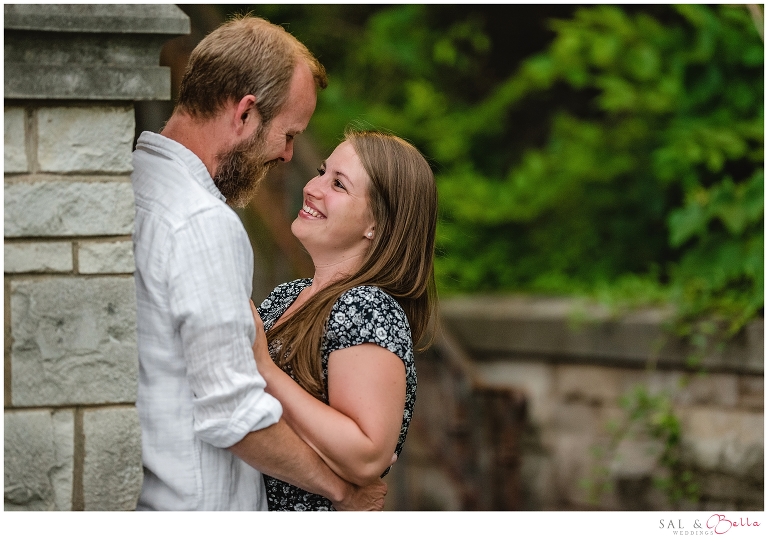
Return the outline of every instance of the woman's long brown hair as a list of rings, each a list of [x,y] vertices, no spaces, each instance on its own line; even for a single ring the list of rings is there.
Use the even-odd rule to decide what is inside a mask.
[[[322,375],[320,350],[331,309],[340,296],[349,289],[362,285],[376,286],[396,299],[408,318],[414,345],[418,344],[428,327],[436,298],[433,264],[437,211],[437,191],[432,171],[426,160],[415,147],[397,136],[377,131],[346,131],[345,137],[352,145],[370,179],[368,201],[375,223],[375,237],[357,272],[331,284],[311,298],[286,321],[267,333],[267,341],[278,340],[283,346],[277,361],[280,366],[290,365],[299,384],[320,400],[325,393]]]

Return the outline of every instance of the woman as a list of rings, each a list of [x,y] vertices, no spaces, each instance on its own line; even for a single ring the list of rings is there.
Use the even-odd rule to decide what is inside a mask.
[[[355,484],[364,485],[387,473],[394,455],[402,450],[415,401],[416,381],[413,347],[424,335],[434,303],[433,255],[437,210],[437,193],[431,168],[416,148],[398,137],[375,131],[350,132],[304,188],[304,204],[291,228],[312,258],[316,270],[312,279],[300,279],[277,287],[257,309],[266,329],[266,341],[258,338],[254,350],[259,370],[267,382],[267,391],[281,401],[286,421],[340,476]],[[332,510],[331,501],[265,475],[270,510]]]

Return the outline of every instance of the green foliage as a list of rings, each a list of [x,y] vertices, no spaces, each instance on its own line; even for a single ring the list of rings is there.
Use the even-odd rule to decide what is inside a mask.
[[[576,9],[572,18],[550,21],[554,38],[545,50],[530,56],[478,96],[477,81],[488,77],[482,68],[497,39],[484,30],[489,22],[470,10],[465,16],[436,22],[434,5],[384,6],[367,18],[361,31],[352,37],[342,61],[330,67],[331,85],[322,93],[312,128],[329,149],[349,122],[386,128],[413,141],[434,162],[441,201],[437,270],[441,293],[514,290],[595,295],[631,284],[637,299],[674,301],[681,309],[682,319],[716,314],[728,321],[728,332],[735,332],[763,308],[763,45],[746,8],[735,6],[686,5],[648,10],[602,5]]]

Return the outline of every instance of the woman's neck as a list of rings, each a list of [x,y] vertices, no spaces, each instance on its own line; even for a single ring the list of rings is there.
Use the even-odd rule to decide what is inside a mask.
[[[312,293],[323,289],[329,284],[351,275],[359,268],[362,262],[363,254],[357,254],[347,257],[343,257],[336,261],[330,262],[326,262],[325,264],[315,263],[315,271],[311,288]]]

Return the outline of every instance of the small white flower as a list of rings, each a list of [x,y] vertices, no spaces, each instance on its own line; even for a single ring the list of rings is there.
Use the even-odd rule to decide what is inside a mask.
[[[334,317],[334,320],[338,323],[343,323],[345,320],[345,316],[343,313],[339,312],[337,312]]]
[[[383,328],[379,327],[377,327],[375,332],[377,337],[381,340],[383,340],[387,337],[387,333],[386,332]]]

